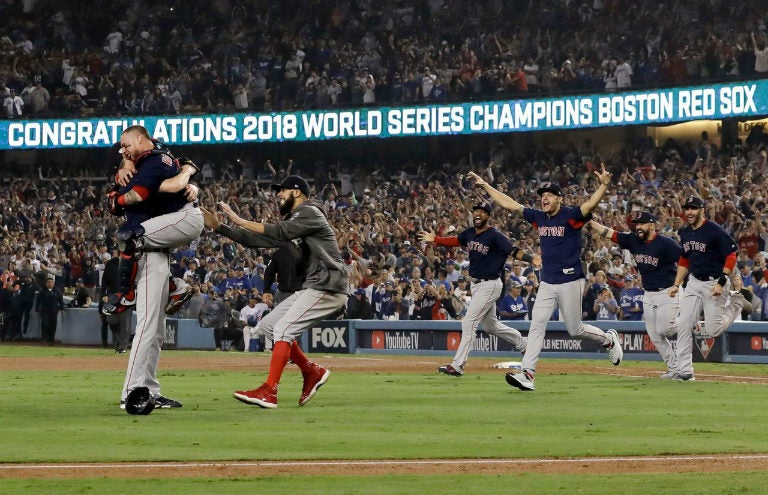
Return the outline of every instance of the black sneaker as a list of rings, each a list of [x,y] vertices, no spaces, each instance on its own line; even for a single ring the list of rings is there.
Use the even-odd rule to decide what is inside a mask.
[[[440,366],[438,369],[439,372],[447,375],[459,377],[463,375],[463,371],[461,371],[455,368],[450,364],[446,364],[448,365]]]
[[[177,408],[181,408],[183,403],[163,396],[159,396],[155,398],[155,407],[156,409]]]

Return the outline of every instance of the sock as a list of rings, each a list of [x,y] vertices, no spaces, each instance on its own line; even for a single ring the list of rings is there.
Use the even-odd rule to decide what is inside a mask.
[[[283,370],[287,363],[291,352],[291,348],[289,342],[279,341],[274,343],[270,365],[270,370],[266,382],[271,387],[276,388],[280,381]]]
[[[305,354],[301,351],[300,347],[297,341],[293,341],[291,344],[290,354],[290,358],[303,372],[309,370],[312,363],[308,359]]]

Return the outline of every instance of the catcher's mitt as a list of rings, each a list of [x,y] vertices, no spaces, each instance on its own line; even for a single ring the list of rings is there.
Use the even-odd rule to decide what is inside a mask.
[[[127,397],[125,410],[128,414],[137,415],[149,415],[155,407],[156,404],[154,399],[150,393],[148,387],[138,387],[130,392]]]
[[[194,173],[193,171],[192,176],[196,175],[200,170],[199,166],[196,165],[190,158],[186,157],[179,157],[178,159],[179,167],[186,165],[190,166],[194,168]]]

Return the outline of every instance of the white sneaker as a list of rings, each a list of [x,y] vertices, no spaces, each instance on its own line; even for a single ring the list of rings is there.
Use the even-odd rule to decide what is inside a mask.
[[[510,385],[518,388],[524,391],[531,391],[535,390],[534,382],[534,378],[533,374],[526,370],[514,373],[507,373],[505,376],[506,382]]]
[[[668,371],[662,374],[659,378],[663,380],[675,380],[677,375],[677,373],[676,372],[672,370],[668,370]]]
[[[691,373],[676,373],[674,378],[672,379],[679,381],[696,381],[695,376]]]
[[[606,332],[611,340],[611,344],[609,344],[608,351],[609,357],[613,365],[618,366],[621,362],[623,358],[623,351],[619,337],[617,333],[614,329],[610,329]]]

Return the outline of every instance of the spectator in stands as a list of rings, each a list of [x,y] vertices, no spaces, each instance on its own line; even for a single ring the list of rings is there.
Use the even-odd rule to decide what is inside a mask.
[[[522,295],[522,284],[517,280],[511,280],[507,282],[507,289],[506,293],[497,303],[497,312],[501,320],[523,320],[527,318],[528,308]]]
[[[373,308],[367,297],[365,289],[359,288],[355,290],[353,295],[349,296],[346,312],[346,319],[359,319],[370,320],[374,318]]]
[[[45,344],[50,345],[54,343],[57,326],[58,313],[65,310],[63,295],[54,285],[55,280],[53,275],[49,275],[46,280],[46,286],[38,293],[36,301],[36,311],[39,313],[41,325],[41,341]]]

